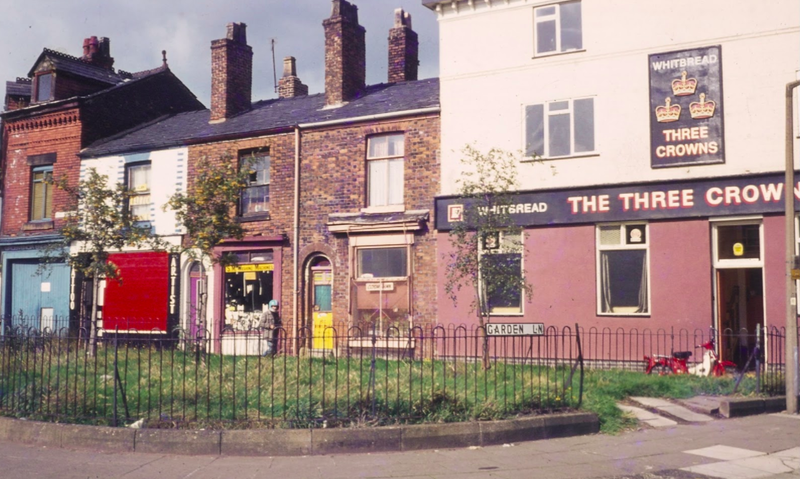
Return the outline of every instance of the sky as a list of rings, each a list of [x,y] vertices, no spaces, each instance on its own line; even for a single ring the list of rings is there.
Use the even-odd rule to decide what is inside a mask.
[[[207,107],[210,103],[210,45],[212,40],[225,37],[227,22],[246,22],[248,43],[253,49],[253,101],[275,97],[271,40],[275,40],[275,61],[278,79],[282,73],[282,58],[293,55],[297,60],[297,76],[308,86],[311,94],[324,92],[324,32],[321,22],[331,14],[330,0],[126,0],[0,0],[0,84],[5,94],[5,82],[26,76],[44,47],[81,57],[83,39],[92,36],[109,38],[115,68],[135,72],[161,66],[161,51],[166,50],[169,67]],[[387,41],[389,29],[393,26],[395,8],[402,8],[412,16],[412,27],[419,34],[420,50],[419,79],[438,76],[438,27],[435,13],[422,6],[421,0],[351,0],[359,9],[359,23],[366,28],[367,56],[367,84],[387,82]]]

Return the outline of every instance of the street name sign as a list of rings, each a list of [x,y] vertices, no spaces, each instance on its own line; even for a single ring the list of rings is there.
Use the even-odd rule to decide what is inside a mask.
[[[491,323],[485,325],[487,336],[540,336],[544,335],[544,323]]]

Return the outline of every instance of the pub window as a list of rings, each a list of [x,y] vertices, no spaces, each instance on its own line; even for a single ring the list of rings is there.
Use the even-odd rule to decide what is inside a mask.
[[[534,13],[534,34],[535,56],[541,56],[579,50],[583,48],[582,41],[581,1],[572,1],[535,8]]]
[[[273,298],[273,279],[274,267],[272,250],[261,252],[236,252],[228,255],[228,259],[232,263],[225,266],[225,327],[237,331],[245,331],[254,329],[260,319],[261,314]]]
[[[646,224],[614,224],[597,226],[598,294],[599,314],[649,315],[648,246],[648,229]]]
[[[484,275],[491,277],[507,277],[518,276],[524,279],[523,261],[523,239],[521,233],[511,234],[504,232],[497,231],[485,233],[480,244],[480,259],[479,268],[483,280]],[[505,315],[522,313],[522,283],[506,281],[501,284],[487,282],[483,285],[487,296],[486,301],[490,315]]]
[[[48,165],[44,166],[32,167],[32,181],[31,202],[30,221],[47,220],[52,219],[52,203],[53,185],[52,183],[53,165]]]

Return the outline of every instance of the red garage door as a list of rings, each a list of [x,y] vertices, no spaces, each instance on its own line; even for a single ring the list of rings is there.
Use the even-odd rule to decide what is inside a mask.
[[[166,332],[167,326],[169,277],[168,256],[167,252],[149,252],[147,253],[123,253],[110,255],[108,260],[118,267],[120,281],[108,280],[106,285],[103,310],[103,328],[107,330],[135,330],[142,332],[156,330]]]

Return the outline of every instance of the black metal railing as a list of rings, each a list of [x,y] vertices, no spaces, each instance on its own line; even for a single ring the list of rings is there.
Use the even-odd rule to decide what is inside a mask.
[[[86,331],[41,331],[17,321],[0,336],[0,410],[5,414],[31,418],[117,425],[143,420],[153,427],[303,427],[360,422],[380,424],[504,417],[523,412],[540,412],[578,408],[581,402],[583,369],[578,332],[570,328],[547,330],[543,336],[507,337],[484,337],[481,330],[460,326],[411,329],[403,336],[396,329],[372,333],[371,337],[354,328],[330,327],[318,338],[305,329],[296,338],[284,329],[278,330],[277,354],[265,356],[267,335],[260,331],[226,332],[215,338],[206,331],[189,336],[180,331],[175,334],[102,332],[93,343]]]

